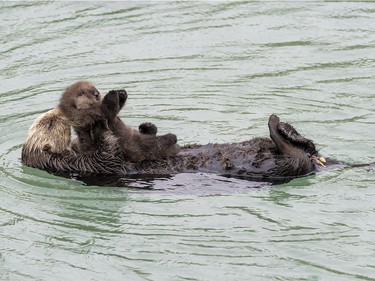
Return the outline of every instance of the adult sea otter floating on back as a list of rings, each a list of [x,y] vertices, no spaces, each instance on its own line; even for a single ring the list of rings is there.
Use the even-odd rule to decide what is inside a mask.
[[[40,116],[34,123],[30,129],[22,150],[22,160],[26,165],[38,168],[54,173],[71,173],[84,176],[94,174],[121,177],[136,175],[171,175],[179,173],[199,172],[212,173],[225,176],[259,181],[278,181],[307,175],[318,171],[325,166],[346,166],[337,161],[325,159],[319,155],[313,142],[303,137],[290,125],[280,121],[276,115],[271,115],[268,123],[270,138],[257,138],[237,143],[214,144],[200,145],[195,144],[182,147],[180,152],[176,155],[151,160],[129,161],[129,156],[118,140],[119,136],[115,135],[109,124],[120,122],[117,115],[127,99],[127,95],[124,90],[110,91],[103,99],[98,96],[98,92],[90,82],[78,82],[75,88],[80,92],[72,96],[72,107],[85,108],[82,112],[81,120],[90,120],[86,127],[83,121],[77,131],[78,135],[85,134],[85,147],[92,147],[87,151],[83,151],[74,147],[78,142],[70,143],[70,125],[74,126],[69,117],[58,107]],[[88,104],[93,105],[94,109],[87,110]],[[77,120],[77,114],[73,117]]]

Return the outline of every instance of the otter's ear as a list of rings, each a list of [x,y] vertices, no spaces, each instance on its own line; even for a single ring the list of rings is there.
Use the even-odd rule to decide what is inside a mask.
[[[116,91],[111,91],[106,95],[105,95],[102,101],[101,108],[102,115],[107,119],[110,120],[114,120],[119,112],[120,110],[119,100],[119,96]]]

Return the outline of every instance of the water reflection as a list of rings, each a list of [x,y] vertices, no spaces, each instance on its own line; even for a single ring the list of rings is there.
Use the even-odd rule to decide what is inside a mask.
[[[247,189],[252,188],[270,187],[273,184],[281,184],[289,181],[292,179],[282,179],[269,182],[262,180],[254,181],[256,180],[243,180],[213,174],[197,173],[186,173],[174,175],[153,175],[137,174],[118,177],[111,175],[74,175],[66,173],[59,173],[58,176],[60,176],[81,181],[84,185],[91,186],[120,187],[124,187],[133,191],[142,190],[147,191],[162,191],[175,194],[202,194],[231,193],[242,192]]]

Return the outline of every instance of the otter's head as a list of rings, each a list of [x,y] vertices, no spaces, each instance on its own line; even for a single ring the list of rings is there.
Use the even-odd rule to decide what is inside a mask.
[[[66,106],[71,108],[80,110],[81,109],[87,109],[91,108],[96,105],[100,104],[101,98],[99,91],[96,88],[93,83],[86,81],[79,81],[66,88],[60,100],[60,106]]]
[[[87,119],[92,119],[100,115],[100,108],[102,97],[99,92],[96,88],[93,83],[86,81],[79,81],[66,88],[63,94],[60,99],[59,107],[67,118],[67,119],[71,121],[73,126],[80,126],[84,125],[84,120],[91,121]]]

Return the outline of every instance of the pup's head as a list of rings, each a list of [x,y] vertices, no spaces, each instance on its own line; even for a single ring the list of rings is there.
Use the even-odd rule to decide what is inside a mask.
[[[102,101],[102,97],[99,92],[96,88],[93,83],[86,81],[79,81],[66,88],[60,99],[60,102],[58,106],[62,111],[66,118],[70,121],[72,126],[77,127],[83,127],[91,124],[101,116],[100,106]]]
[[[89,109],[100,104],[102,98],[99,92],[96,88],[93,83],[86,81],[79,81],[66,88],[60,100],[60,107],[70,108],[79,110],[84,109]]]

